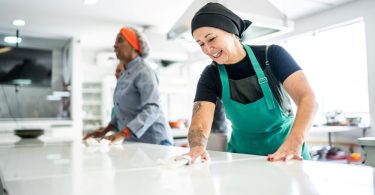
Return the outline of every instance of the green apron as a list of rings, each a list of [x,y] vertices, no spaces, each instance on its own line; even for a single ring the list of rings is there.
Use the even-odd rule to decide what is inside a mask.
[[[242,104],[231,99],[228,76],[224,65],[218,65],[222,86],[222,99],[226,115],[232,124],[232,132],[230,140],[227,147],[228,152],[262,155],[267,155],[276,152],[289,134],[294,121],[294,117],[286,115],[273,95],[263,71],[260,66],[254,54],[249,46],[243,45],[249,57],[256,74],[260,86],[264,96],[260,99],[254,102],[247,104]],[[302,156],[304,160],[311,159],[309,153],[305,144],[303,144],[302,151]]]
[[[116,113],[115,110],[115,109],[113,106],[111,113],[111,118],[113,118]],[[117,123],[115,127],[115,132],[120,132],[120,131],[117,127]]]

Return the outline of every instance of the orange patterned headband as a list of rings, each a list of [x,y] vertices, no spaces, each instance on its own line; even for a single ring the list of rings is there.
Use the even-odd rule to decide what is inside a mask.
[[[140,47],[139,42],[134,31],[133,30],[129,28],[123,27],[120,31],[121,35],[125,38],[136,51],[139,52],[141,51]]]

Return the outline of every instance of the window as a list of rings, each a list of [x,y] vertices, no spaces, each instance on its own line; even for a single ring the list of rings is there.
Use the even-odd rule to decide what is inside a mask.
[[[363,122],[369,123],[369,105],[366,52],[365,37],[365,29],[364,22],[361,21],[342,26],[286,41],[279,44],[285,47],[303,69],[316,95],[319,105],[319,109],[315,123],[324,123],[326,113],[336,111],[341,111],[346,115],[353,115],[363,117]]]

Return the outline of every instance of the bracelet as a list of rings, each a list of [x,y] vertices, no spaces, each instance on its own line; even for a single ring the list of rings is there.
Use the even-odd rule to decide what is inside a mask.
[[[124,128],[121,132],[123,136],[127,139],[128,138],[130,138],[130,134],[131,136],[129,129],[128,128]]]

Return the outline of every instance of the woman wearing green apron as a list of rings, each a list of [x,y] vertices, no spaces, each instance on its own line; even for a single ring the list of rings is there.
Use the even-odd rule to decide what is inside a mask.
[[[250,26],[251,22],[240,18],[230,10],[218,3],[208,3],[197,12],[192,20],[192,35],[204,53],[214,61],[203,72],[198,83],[191,123],[188,136],[190,149],[189,155],[194,159],[200,156],[204,159],[209,158],[205,148],[211,127],[216,98],[220,98],[223,103],[226,115],[232,124],[232,134],[227,148],[228,152],[262,155],[267,156],[270,161],[294,159],[311,159],[304,140],[305,135],[311,126],[317,107],[313,92],[306,79],[302,70],[289,54],[282,47],[274,45],[270,47],[262,46],[249,46],[240,42],[243,32]],[[295,117],[291,110],[289,95],[297,106]]]

